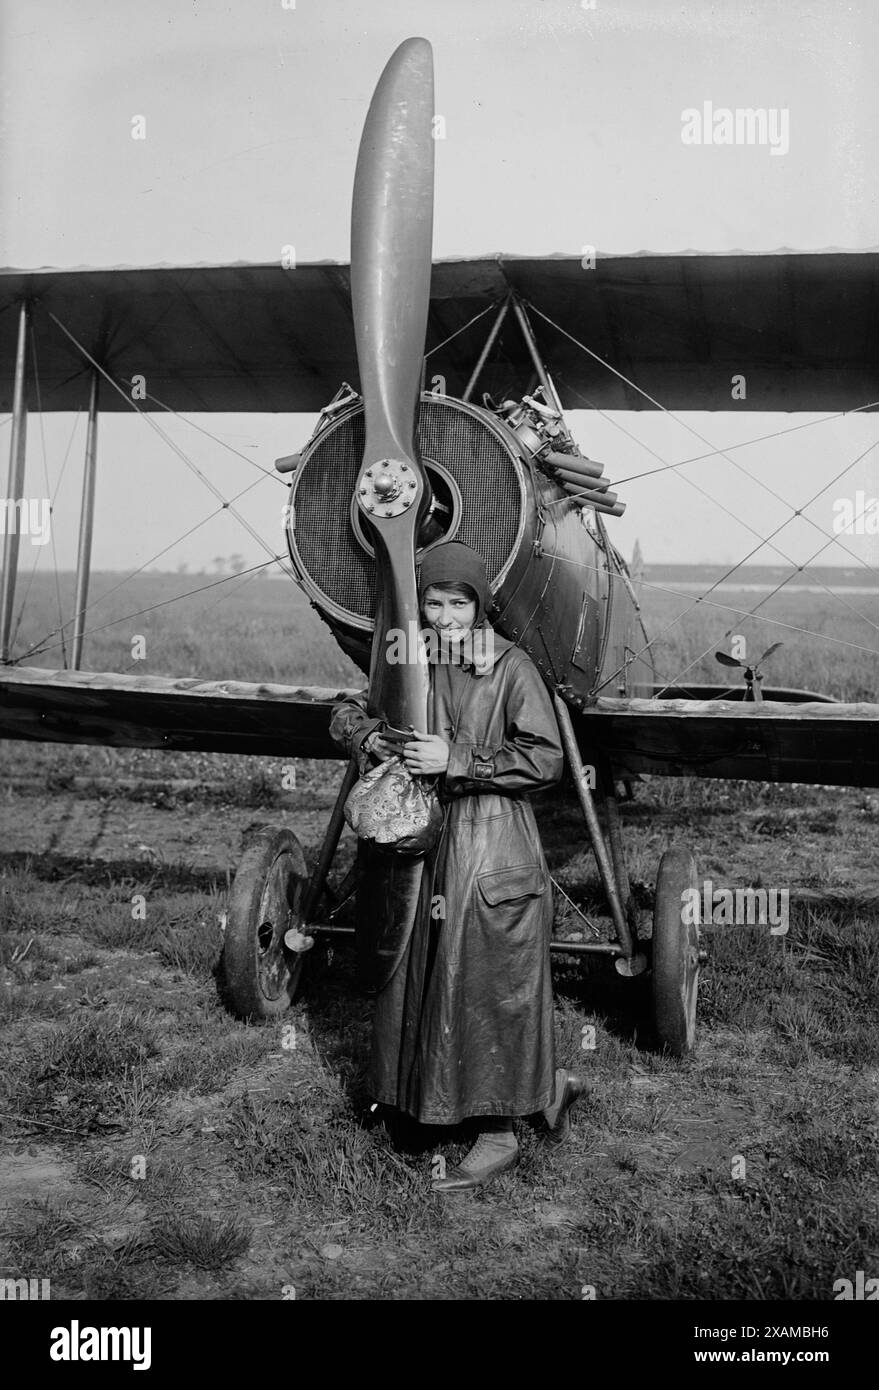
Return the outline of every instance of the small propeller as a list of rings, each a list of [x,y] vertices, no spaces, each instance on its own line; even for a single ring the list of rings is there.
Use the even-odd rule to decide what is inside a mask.
[[[716,660],[723,665],[745,669],[752,669],[757,673],[765,661],[778,649],[783,646],[783,642],[777,642],[768,648],[760,657],[756,663],[751,663],[735,658],[723,651],[718,651],[715,655]]]
[[[739,668],[743,670],[747,689],[745,699],[754,702],[762,702],[762,694],[759,686],[763,679],[762,665],[768,658],[782,646],[783,642],[777,642],[769,647],[754,664],[734,657],[723,651],[715,652],[715,658],[719,663],[729,667]]]
[[[434,111],[432,49],[426,40],[413,37],[399,46],[384,69],[368,111],[358,154],[352,209],[351,283],[357,353],[365,419],[365,448],[354,495],[365,519],[371,523],[376,565],[377,599],[368,696],[369,712],[398,727],[426,728],[429,681],[426,665],[416,662],[388,663],[386,633],[393,628],[408,634],[420,627],[414,555],[420,522],[431,501],[430,486],[415,441],[429,303],[432,252],[434,149],[432,126]]]

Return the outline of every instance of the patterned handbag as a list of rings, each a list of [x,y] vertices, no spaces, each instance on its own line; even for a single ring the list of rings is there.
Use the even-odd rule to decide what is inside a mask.
[[[433,848],[439,837],[443,822],[443,811],[433,784],[425,785],[425,779],[413,777],[399,756],[394,756],[359,778],[345,801],[344,819],[358,837],[385,851],[407,855],[421,855]]]

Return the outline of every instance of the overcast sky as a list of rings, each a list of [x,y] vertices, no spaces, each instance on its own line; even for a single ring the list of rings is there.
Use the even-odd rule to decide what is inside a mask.
[[[671,4],[663,0],[532,0],[297,0],[292,9],[275,0],[3,0],[1,57],[4,133],[0,203],[0,263],[20,267],[278,260],[282,246],[293,243],[299,260],[349,258],[350,195],[357,145],[370,95],[384,63],[400,40],[420,32],[435,48],[437,110],[445,119],[446,139],[438,141],[434,255],[579,253],[586,243],[606,252],[866,248],[879,246],[876,173],[879,31],[875,2]],[[817,425],[733,455],[764,484],[752,483],[722,458],[627,486],[628,514],[612,533],[626,555],[638,537],[647,560],[736,561],[790,512],[766,487],[797,507],[879,438],[875,414]],[[101,420],[94,565],[114,569],[147,563],[217,506],[209,491],[141,421],[112,415]],[[719,448],[802,423],[811,416],[688,414],[677,422],[652,411],[607,416],[574,411],[569,420],[585,451],[606,461],[611,477],[628,477],[656,466],[706,452],[687,425]],[[74,564],[84,423],[62,415],[30,420],[28,492],[46,472],[57,499],[55,534],[60,565]],[[767,146],[696,147],[682,143],[682,111],[705,103],[789,111],[789,149],[775,157]],[[192,417],[264,470],[307,438],[312,417]],[[156,563],[197,568],[237,551],[254,564],[266,554],[227,512],[203,526]],[[180,421],[163,426],[228,498],[259,477],[252,465]],[[281,550],[282,484],[269,475],[242,502],[242,511],[272,550]],[[808,511],[824,532],[832,527],[833,499],[861,488],[879,495],[878,448]],[[803,562],[823,544],[821,533],[801,519],[753,558],[766,563]],[[879,566],[879,537],[846,537],[850,548]],[[145,118],[146,140],[131,139],[133,117]],[[846,563],[833,545],[820,562]],[[52,564],[48,545],[39,556],[40,568]]]

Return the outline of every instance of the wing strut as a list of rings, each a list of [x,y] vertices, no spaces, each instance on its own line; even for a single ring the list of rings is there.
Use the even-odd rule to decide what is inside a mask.
[[[98,397],[99,389],[99,370],[94,366],[92,370],[89,404],[77,562],[74,627],[72,653],[72,669],[80,670],[89,587],[92,546],[97,456]]]
[[[6,506],[6,532],[3,557],[2,584],[0,591],[0,662],[7,662],[10,654],[12,622],[17,574],[22,516],[28,517],[27,500],[24,496],[27,415],[26,396],[26,346],[29,323],[29,304],[25,300],[20,305],[15,365],[13,407]]]

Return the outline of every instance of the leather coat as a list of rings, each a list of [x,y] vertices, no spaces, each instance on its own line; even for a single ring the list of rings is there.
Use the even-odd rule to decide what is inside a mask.
[[[400,1108],[424,1123],[450,1124],[472,1115],[522,1115],[542,1110],[553,1098],[554,1070],[553,1018],[549,946],[553,913],[551,885],[528,793],[553,785],[562,775],[564,758],[556,720],[546,688],[529,656],[495,633],[493,663],[480,674],[472,667],[432,663],[429,731],[445,738],[450,748],[449,765],[437,788],[444,806],[444,829],[436,849],[426,858],[414,925],[395,950],[392,971],[379,980],[370,1071],[371,1090],[378,1101]],[[361,744],[380,721],[368,717],[364,695],[334,707],[330,735],[365,766],[370,761]],[[365,897],[358,901],[358,935],[373,944],[391,924],[376,919],[377,901],[369,902],[369,856]]]

